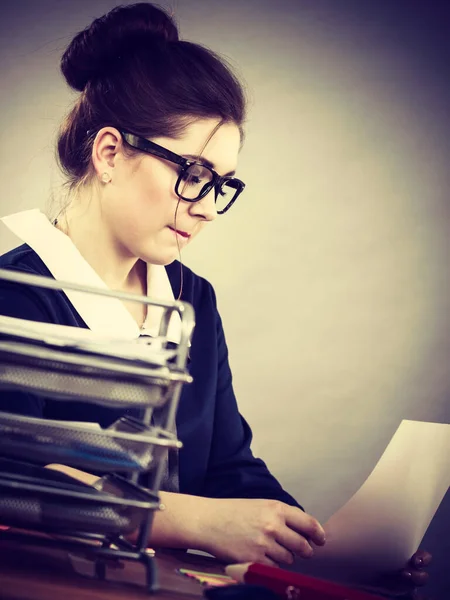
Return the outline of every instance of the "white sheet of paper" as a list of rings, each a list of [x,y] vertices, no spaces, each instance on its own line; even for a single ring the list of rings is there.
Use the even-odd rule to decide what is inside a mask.
[[[316,549],[314,558],[297,564],[301,572],[327,579],[356,584],[375,585],[381,574],[403,568],[417,549],[437,509],[450,485],[450,425],[403,420],[379,461],[370,475],[353,497],[330,518],[324,526],[327,538],[326,546]]]
[[[119,334],[114,336],[114,332],[109,336],[99,334],[88,329],[51,323],[31,321],[0,315],[0,333],[22,336],[25,339],[38,340],[57,347],[70,349],[74,348],[105,356],[118,357],[124,359],[144,361],[155,365],[165,365],[169,359],[175,355],[175,351],[163,349],[161,345],[161,338],[142,337],[131,339],[125,339]]]

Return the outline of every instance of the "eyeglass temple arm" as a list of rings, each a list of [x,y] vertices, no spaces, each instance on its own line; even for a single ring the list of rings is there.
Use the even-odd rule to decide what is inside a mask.
[[[120,133],[128,144],[133,147],[147,152],[160,158],[164,159],[184,167],[191,163],[189,160],[151,141],[126,132],[120,132]]]

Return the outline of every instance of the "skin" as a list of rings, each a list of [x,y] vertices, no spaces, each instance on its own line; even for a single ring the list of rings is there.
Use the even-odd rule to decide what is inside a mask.
[[[93,145],[92,160],[95,175],[87,186],[81,190],[66,212],[66,220],[70,228],[70,237],[82,254],[108,284],[117,288],[129,288],[138,259],[155,264],[166,265],[178,257],[177,238],[169,228],[174,226],[175,213],[178,203],[177,228],[190,234],[189,240],[178,238],[181,248],[195,238],[207,223],[215,219],[217,215],[213,191],[199,202],[191,203],[178,199],[174,191],[178,173],[177,165],[145,153],[130,156],[118,131],[111,127],[104,127],[97,135]],[[239,129],[233,124],[223,124],[208,143],[203,155],[213,163],[220,174],[235,171],[240,143]],[[180,138],[152,138],[155,142],[181,155],[198,153],[217,121],[207,119],[191,124]],[[101,177],[105,172],[112,178],[108,184],[101,183]]]
[[[320,541],[321,533],[316,520],[302,512],[303,518],[299,521],[299,511],[275,501],[238,499],[230,500],[204,498],[165,492],[160,492],[162,511],[156,512],[152,530],[152,544],[157,547],[187,548],[192,547],[207,551],[228,563],[260,562],[274,566],[293,563],[292,553],[285,551],[291,541],[297,549],[290,547],[293,554],[306,558],[313,555],[313,544],[309,543],[309,549],[301,537],[295,538],[295,530],[290,528],[299,523],[305,532],[308,527],[310,536]],[[423,550],[418,550],[407,563],[406,568],[383,579],[379,584],[384,587],[391,589],[393,594],[408,594],[409,600],[428,600],[415,589],[424,585],[429,578],[426,570],[432,559],[431,554]],[[98,477],[67,466],[54,464],[46,467],[63,472],[90,485],[94,485]],[[288,524],[288,538],[281,538]],[[280,541],[284,544],[284,552],[277,547]],[[111,567],[120,567],[122,563],[112,562]],[[272,560],[270,553],[278,558]]]
[[[71,239],[82,255],[111,289],[146,294],[146,263],[168,265],[178,256],[180,250],[194,239],[206,225],[217,217],[213,191],[200,201],[193,203],[178,200],[174,190],[178,174],[177,166],[170,162],[144,153],[130,155],[129,149],[124,146],[120,133],[114,127],[105,127],[98,132],[93,145],[92,154],[93,176],[72,201],[59,222],[59,226]],[[220,175],[235,171],[241,141],[237,125],[222,124],[208,144],[203,156],[213,162]],[[199,120],[188,126],[179,139],[159,137],[152,140],[181,155],[200,153],[206,140],[218,122],[211,119]],[[145,320],[145,307],[133,302],[125,305],[140,325]],[[189,233],[189,239],[175,234],[171,227]],[[101,183],[104,173],[110,177],[110,183]]]
[[[69,205],[58,225],[71,239],[82,255],[111,289],[146,294],[146,262],[162,265],[169,264],[178,257],[180,249],[193,240],[207,224],[217,217],[213,190],[199,202],[191,203],[178,199],[174,191],[178,168],[170,162],[142,153],[130,155],[117,129],[106,126],[97,133],[92,150],[92,176]],[[160,496],[164,509],[156,513],[152,530],[151,545],[181,548],[189,547],[204,550],[228,562],[261,562],[267,564],[292,564],[294,555],[309,559],[314,553],[314,545],[325,544],[325,534],[319,522],[299,509],[274,500],[232,499],[216,499],[162,492]],[[235,171],[241,142],[238,127],[229,122],[221,126],[210,139],[202,155],[214,164],[216,171],[222,175]],[[179,138],[153,138],[155,142],[181,155],[198,155],[218,122],[212,118],[192,122]],[[426,574],[423,570],[431,558],[427,553],[419,552],[412,559],[406,570],[394,577],[396,583],[404,581],[406,590],[425,583]],[[88,483],[93,483],[96,477],[58,464],[52,466]],[[144,308],[133,303],[125,306],[140,325],[145,319]],[[189,233],[189,238],[176,235],[174,228]],[[108,173],[110,181],[103,184],[101,176]]]
[[[71,239],[80,252],[110,288],[146,294],[146,275],[145,262],[162,265],[168,264],[178,257],[179,249],[192,241],[208,223],[217,217],[213,191],[200,201],[193,203],[179,200],[174,191],[178,171],[172,163],[144,153],[130,154],[117,130],[106,126],[98,132],[92,148],[93,178],[79,192],[67,209],[60,227]],[[152,530],[152,545],[179,547],[193,547],[205,550],[227,561],[255,560],[271,564],[293,561],[292,553],[306,557],[312,554],[314,544],[324,544],[324,532],[317,520],[298,509],[274,500],[214,499],[162,492],[160,496],[166,510],[157,513]],[[224,175],[235,171],[241,142],[239,130],[235,124],[223,124],[210,139],[202,155],[212,163],[219,174]],[[179,139],[157,138],[152,140],[181,155],[198,155],[219,121],[206,118],[190,124]],[[133,304],[125,305],[140,325],[146,316]],[[188,239],[174,233],[173,228],[189,233]],[[110,182],[102,183],[103,173],[109,174]]]

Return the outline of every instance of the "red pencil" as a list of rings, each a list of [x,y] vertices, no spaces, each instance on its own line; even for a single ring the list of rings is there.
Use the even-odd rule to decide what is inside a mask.
[[[286,600],[382,600],[378,597],[355,589],[348,588],[338,584],[318,579],[312,577],[257,563],[231,565],[225,568],[226,573],[237,581],[264,586],[272,590],[281,598]]]

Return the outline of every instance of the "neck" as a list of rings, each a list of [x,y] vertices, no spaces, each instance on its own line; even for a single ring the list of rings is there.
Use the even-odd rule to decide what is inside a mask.
[[[59,217],[57,227],[63,231],[69,237],[85,260],[89,263],[110,289],[125,291],[134,291],[140,293],[145,293],[145,277],[146,267],[144,263],[136,257],[131,255],[110,230],[101,213],[100,204],[92,193],[88,199],[81,193],[69,205],[63,216]]]

